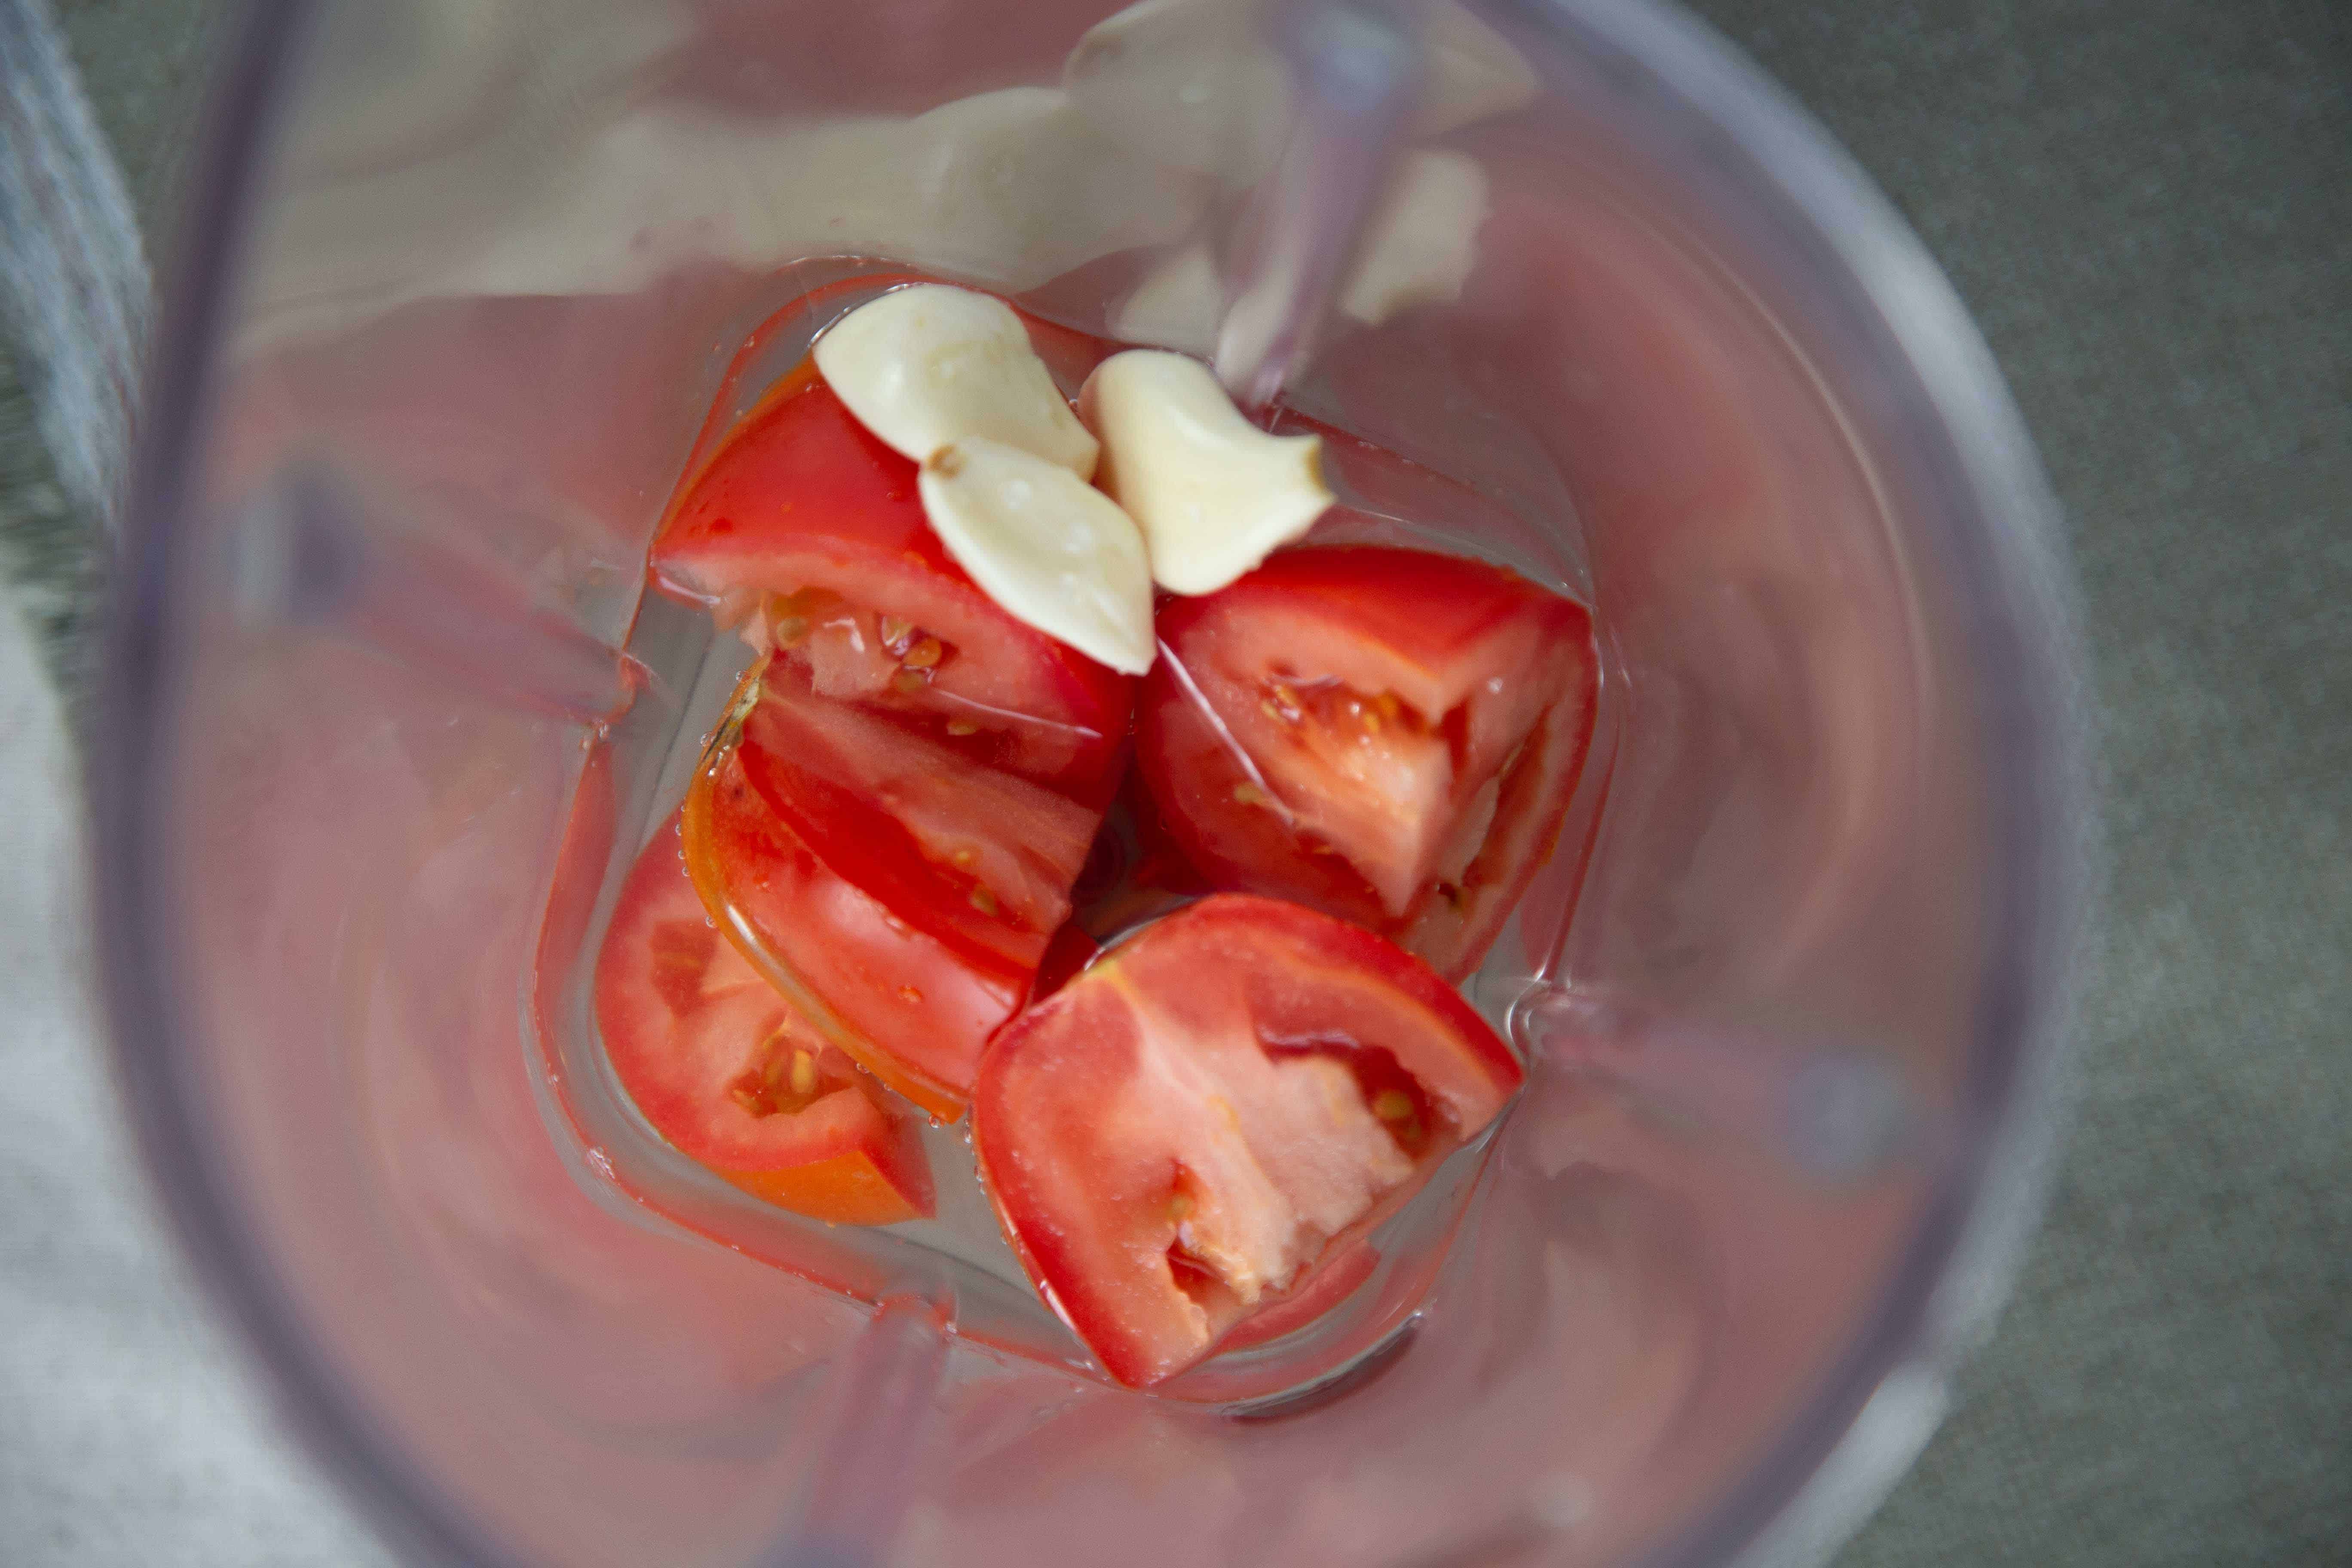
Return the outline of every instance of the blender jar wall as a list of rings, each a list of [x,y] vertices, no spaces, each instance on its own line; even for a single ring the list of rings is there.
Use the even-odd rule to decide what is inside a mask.
[[[795,261],[857,249],[996,285],[1073,315],[1101,309],[1226,199],[1213,174],[1138,150],[1044,87],[1103,6],[584,5],[562,11],[437,3],[320,7],[292,38],[256,33],[282,114],[228,142],[211,261],[185,291],[133,540],[137,607],[99,758],[100,855],[126,1075],[177,1209],[310,1422],[388,1509],[473,1555],[548,1561],[754,1560],[785,1531],[859,1308],[646,1216],[555,1131],[525,1026],[525,992],[584,732],[562,704],[520,704],[467,671],[299,615],[244,541],[296,475],[322,476],[396,569],[452,547],[509,597],[488,614],[612,646],[632,621],[645,542],[735,338],[794,289]],[[1112,1392],[966,1346],[949,1356],[926,1443],[885,1486],[909,1496],[894,1561],[1087,1561],[1105,1540],[1176,1561],[1614,1560],[1643,1544],[1716,1554],[1780,1507],[1888,1373],[1919,1350],[1972,1205],[2012,1229],[2021,1193],[1982,1186],[2051,1026],[2067,913],[2068,760],[2061,617],[2030,576],[2038,499],[2000,399],[1921,258],[1801,130],[1683,27],[1613,4],[1492,8],[1538,74],[1533,105],[1444,135],[1490,182],[1478,262],[1459,301],[1338,338],[1302,401],[1529,516],[1591,579],[1617,679],[1599,836],[1540,895],[1478,994],[1500,1006],[1532,975],[1588,1010],[1529,1012],[1543,1058],[1495,1154],[1487,1189],[1408,1342],[1345,1395],[1247,1424]],[[1636,1037],[1671,1029],[1727,1072],[1824,1042],[1888,1066],[1916,1121],[1884,1161],[1829,1182],[1775,1145],[1664,1117],[1580,1070],[1595,1018]]]

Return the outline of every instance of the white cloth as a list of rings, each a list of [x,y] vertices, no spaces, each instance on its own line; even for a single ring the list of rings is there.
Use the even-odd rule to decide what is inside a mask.
[[[268,1418],[258,1385],[196,1293],[173,1246],[163,1236],[114,1095],[92,996],[75,763],[57,700],[13,602],[0,595],[0,1561],[17,1568],[178,1563],[370,1568],[389,1559]]]

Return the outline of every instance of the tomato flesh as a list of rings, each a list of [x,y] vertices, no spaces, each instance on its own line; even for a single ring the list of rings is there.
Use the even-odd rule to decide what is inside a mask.
[[[751,413],[688,486],[652,549],[655,577],[670,589],[709,603],[723,625],[741,625],[756,647],[776,647],[807,668],[819,696],[869,704],[927,725],[938,737],[979,760],[1100,805],[1108,797],[1122,761],[1132,681],[1007,615],[947,553],[921,510],[915,464],[873,437],[805,363]]]
[[[688,863],[707,906],[750,959],[826,1037],[885,1082],[939,1117],[961,1115],[985,1041],[1027,997],[1069,910],[1072,887],[1085,863],[1100,814],[1021,777],[984,767],[883,714],[815,697],[804,671],[774,660],[748,676],[689,792],[684,817]]]
[[[1100,814],[1014,774],[975,765],[960,752],[877,714],[815,698],[800,670],[772,665],[742,726],[746,773],[767,803],[840,874],[874,894],[904,919],[975,956],[1034,969],[1069,909],[1071,889],[1085,863]]]
[[[803,838],[759,784],[788,766],[750,738],[757,727],[746,721],[742,734],[717,745],[690,787],[683,816],[687,861],[705,905],[742,952],[830,1040],[891,1088],[938,1117],[961,1115],[986,1039],[1018,1008],[1035,966],[976,952],[974,944],[945,940],[899,915],[891,904],[838,870],[835,863],[856,841],[835,833]]]
[[[824,1040],[713,928],[688,876],[675,817],[646,847],[628,877],[597,962],[594,1005],[609,1058],[631,1099],[667,1142],[738,1187],[782,1207],[836,1223],[880,1226],[932,1215],[934,1186],[915,1126],[868,1077]]]
[[[1170,835],[1209,883],[1293,900],[1391,936],[1454,979],[1475,968],[1557,837],[1590,740],[1598,676],[1590,617],[1582,607],[1501,568],[1471,560],[1387,546],[1332,546],[1286,551],[1219,593],[1166,604],[1157,622],[1165,654],[1146,680],[1138,716],[1138,766]]]
[[[1416,1191],[1438,1163],[1491,1122],[1522,1079],[1518,1064],[1487,1025],[1427,965],[1375,934],[1295,905],[1230,893],[1208,899],[1147,927],[1005,1027],[982,1060],[973,1102],[973,1137],[982,1175],[1005,1230],[1041,1290],[1118,1382],[1149,1386],[1192,1364],[1259,1309],[1302,1298],[1324,1260],[1350,1256],[1361,1237]]]

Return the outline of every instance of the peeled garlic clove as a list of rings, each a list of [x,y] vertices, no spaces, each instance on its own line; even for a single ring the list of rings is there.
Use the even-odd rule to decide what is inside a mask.
[[[1350,317],[1376,326],[1411,305],[1458,300],[1476,260],[1476,235],[1487,211],[1487,179],[1476,160],[1459,153],[1417,151],[1406,155],[1371,224],[1360,258],[1340,295],[1340,309]]]
[[[1096,368],[1080,393],[1080,415],[1104,443],[1100,485],[1137,522],[1148,545],[1152,576],[1164,587],[1187,595],[1213,593],[1252,569],[1276,547],[1303,534],[1335,499],[1321,477],[1319,437],[1275,437],[1248,423],[1203,364],[1180,354],[1135,349],[1113,356]]]
[[[861,424],[893,449],[921,463],[951,443],[976,437],[1004,443],[1069,470],[1081,481],[1093,475],[1098,445],[1069,408],[1013,309],[991,296],[949,286],[925,284],[894,290],[845,315],[817,340],[813,354],[821,375]]]
[[[967,437],[938,449],[922,463],[918,487],[928,518],[947,551],[995,602],[1015,618],[1121,672],[1140,675],[1150,668],[1155,653],[1150,575],[1144,543],[1136,524],[1117,503],[1068,469],[1013,446],[982,437]]]

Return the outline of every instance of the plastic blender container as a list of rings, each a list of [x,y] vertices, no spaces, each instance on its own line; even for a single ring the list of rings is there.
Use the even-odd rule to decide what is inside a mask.
[[[1989,1327],[2032,1224],[2053,1146],[2088,819],[2079,679],[2052,502],[1990,356],[1916,241],[1803,115],[1679,13],[1622,0],[1487,0],[1467,107],[1413,119],[1413,151],[1475,164],[1483,218],[1459,293],[1330,330],[1297,405],[1423,468],[1394,494],[1369,469],[1343,487],[1591,597],[1604,650],[1604,710],[1569,835],[1470,993],[1529,1055],[1530,1087],[1423,1235],[1404,1237],[1337,1342],[1174,1398],[1111,1388],[1027,1297],[928,1242],[719,1208],[630,1116],[567,1019],[619,866],[662,811],[661,736],[690,732],[713,653],[642,590],[645,547],[704,424],[806,342],[809,290],[908,268],[993,289],[1071,326],[1108,332],[1187,247],[1227,235],[1279,141],[1281,92],[1238,5],[1106,5],[895,0],[853,7],[723,0],[356,4],[257,5],[219,92],[150,404],[91,772],[104,973],[127,1099],[172,1216],[307,1441],[395,1543],[421,1558],[506,1563],[1815,1562],[1858,1523],[1933,1429],[1953,1363]]]

